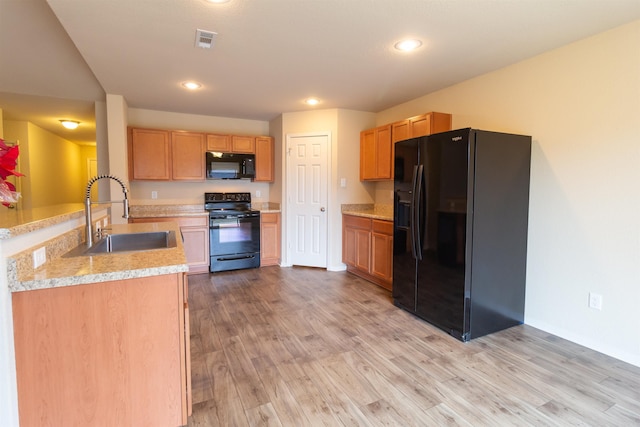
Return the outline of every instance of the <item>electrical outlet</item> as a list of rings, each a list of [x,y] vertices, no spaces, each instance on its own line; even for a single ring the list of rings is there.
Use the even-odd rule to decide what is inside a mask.
[[[157,191],[151,191],[151,199],[157,199],[158,193]]]
[[[603,299],[602,295],[594,293],[589,293],[589,307],[598,310],[602,310],[602,307]]]
[[[260,190],[256,190],[255,193],[255,197],[260,198],[261,196],[261,192]]]
[[[34,269],[36,269],[42,265],[46,262],[46,251],[45,247],[41,247],[33,252],[33,261]]]

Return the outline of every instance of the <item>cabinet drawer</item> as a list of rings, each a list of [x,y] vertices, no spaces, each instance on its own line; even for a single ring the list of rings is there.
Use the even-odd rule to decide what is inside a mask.
[[[372,220],[372,231],[378,233],[385,234],[391,236],[393,235],[393,222],[389,221],[381,220],[374,220],[376,219]]]
[[[349,215],[343,215],[343,225],[350,228],[359,228],[369,230],[371,229],[371,219],[368,218]]]
[[[279,215],[278,213],[262,213],[261,216],[261,222],[264,223],[278,223],[278,219]]]

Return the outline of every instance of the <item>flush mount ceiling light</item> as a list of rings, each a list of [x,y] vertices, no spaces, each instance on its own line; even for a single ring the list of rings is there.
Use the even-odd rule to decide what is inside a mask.
[[[196,90],[202,87],[203,86],[199,83],[192,81],[186,81],[188,82],[183,82],[181,85],[185,88],[191,90]]]
[[[398,42],[394,45],[395,49],[406,52],[408,52],[412,51],[416,49],[422,45],[422,41],[415,39],[407,39]]]
[[[216,4],[220,4],[229,2],[231,0],[206,0],[207,2]]]
[[[304,101],[307,105],[314,106],[319,104],[321,102],[316,98],[309,98]]]
[[[72,129],[71,130],[75,129],[79,126],[80,122],[78,121],[63,119],[64,120],[59,120],[62,125],[63,126],[68,129]]]

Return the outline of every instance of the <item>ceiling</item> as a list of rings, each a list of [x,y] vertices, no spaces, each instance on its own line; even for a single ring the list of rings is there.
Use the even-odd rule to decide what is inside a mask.
[[[225,4],[213,4],[203,0],[0,0],[0,105],[5,119],[30,121],[78,144],[95,140],[94,102],[105,100],[105,93],[123,95],[129,107],[194,114],[270,121],[283,112],[303,111],[312,108],[340,108],[375,112],[640,18],[640,0],[231,0]],[[219,33],[212,49],[195,48],[196,28]],[[411,54],[397,52],[392,44],[406,37],[420,38],[424,44]],[[67,117],[83,122],[75,132],[63,130],[57,121]],[[179,85],[189,79],[202,83],[202,89],[190,93]],[[322,100],[317,107],[306,106],[302,100],[312,96]]]

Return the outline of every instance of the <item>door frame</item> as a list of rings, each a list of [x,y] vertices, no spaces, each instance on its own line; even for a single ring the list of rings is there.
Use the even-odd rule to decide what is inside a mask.
[[[289,183],[294,172],[291,167],[289,143],[293,138],[310,137],[317,137],[321,136],[327,138],[326,162],[327,168],[327,204],[326,208],[327,220],[327,241],[325,257],[325,263],[327,270],[330,266],[329,259],[329,251],[334,239],[332,235],[333,225],[331,218],[334,192],[331,183],[331,178],[333,174],[332,149],[333,142],[331,131],[319,131],[317,132],[289,133],[285,134],[283,151],[285,159],[284,163],[285,177],[283,184],[283,188],[282,209],[284,222],[282,232],[283,243],[282,248],[282,258],[281,267],[290,267],[293,265],[291,259],[291,251],[288,243],[289,239],[295,236],[293,212],[289,207],[287,194],[289,189]]]

